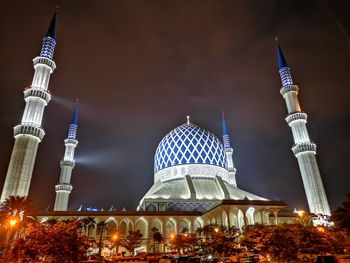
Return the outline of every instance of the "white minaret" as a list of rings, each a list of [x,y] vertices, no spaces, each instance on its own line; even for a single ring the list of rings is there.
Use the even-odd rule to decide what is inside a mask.
[[[330,210],[321,177],[316,158],[316,144],[310,141],[310,140],[306,126],[307,118],[307,114],[301,111],[301,108],[297,97],[299,88],[298,86],[293,84],[290,69],[287,64],[279,44],[277,44],[278,52],[279,73],[282,81],[282,87],[279,91],[285,100],[287,106],[288,114],[286,118],[287,123],[291,127],[295,143],[292,150],[298,161],[299,166],[305,190],[310,212],[320,215],[330,215]]]
[[[35,72],[31,86],[24,90],[24,99],[26,103],[21,123],[14,127],[14,135],[15,141],[8,169],[1,197],[1,202],[10,196],[27,196],[29,191],[33,169],[37,152],[38,145],[42,140],[45,134],[44,130],[41,126],[45,107],[49,102],[51,98],[48,87],[50,76],[56,67],[53,57],[56,43],[56,12],[53,17],[49,28],[44,38],[40,55],[33,60]]]
[[[68,138],[64,141],[65,143],[65,152],[63,160],[62,159],[60,163],[61,171],[59,182],[55,187],[56,193],[56,197],[54,207],[54,211],[67,211],[69,196],[73,188],[71,184],[71,179],[72,171],[75,165],[74,155],[76,146],[77,146],[78,142],[76,139],[77,130],[78,126],[78,105],[76,102],[71,124],[69,126]]]
[[[230,141],[229,136],[227,129],[226,120],[225,122],[224,112],[222,112],[222,126],[223,140],[224,148],[226,156],[227,165],[228,173],[229,183],[234,186],[237,187],[236,178],[236,168],[234,167],[233,158],[233,149],[230,145]]]

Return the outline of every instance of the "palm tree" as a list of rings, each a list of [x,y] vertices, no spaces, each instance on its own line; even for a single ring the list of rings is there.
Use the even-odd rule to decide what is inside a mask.
[[[10,196],[2,202],[0,206],[0,210],[4,212],[5,216],[1,219],[6,222],[1,222],[9,226],[6,236],[6,244],[8,244],[11,239],[21,234],[21,227],[25,225],[30,222],[34,223],[38,223],[34,217],[28,215],[34,212],[33,203],[24,196]]]
[[[129,234],[121,240],[121,241],[120,245],[128,250],[133,257],[136,248],[140,247],[142,240],[143,234],[138,230],[135,231],[129,230]]]
[[[84,229],[86,236],[87,234],[88,239],[89,239],[91,232],[92,229],[95,229],[96,225],[96,222],[94,218],[92,217],[87,217],[82,219],[82,226]]]
[[[24,196],[10,196],[2,202],[1,205],[0,209],[5,212],[8,216],[17,217],[22,221],[26,216],[27,215],[33,212],[34,208],[32,202]]]
[[[153,244],[153,252],[157,253],[158,251],[159,253],[159,244],[163,241],[163,237],[162,235],[156,227],[152,227],[151,232],[152,232]],[[158,249],[156,249],[156,242],[158,246]]]
[[[107,227],[107,223],[104,221],[102,221],[97,224],[98,231],[99,229],[99,256],[101,256],[102,250],[102,237],[104,232],[106,231]]]

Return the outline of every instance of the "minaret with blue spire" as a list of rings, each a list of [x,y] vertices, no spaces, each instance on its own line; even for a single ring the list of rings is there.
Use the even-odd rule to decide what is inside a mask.
[[[311,213],[330,216],[330,210],[327,198],[322,181],[316,158],[316,144],[310,141],[310,140],[306,126],[307,120],[307,113],[302,112],[298,98],[298,86],[294,84],[291,75],[290,67],[288,65],[285,59],[281,47],[277,41],[278,64],[282,85],[280,92],[285,100],[287,106],[288,114],[286,118],[287,123],[291,127],[295,144],[293,145],[292,150],[298,161],[299,166],[302,178],[310,211]]]
[[[225,119],[224,112],[222,112],[222,127],[223,141],[224,149],[226,157],[228,174],[229,183],[234,186],[237,187],[236,176],[236,168],[234,167],[233,158],[233,149],[230,144],[230,140],[226,123]]]
[[[46,34],[43,39],[40,55],[33,59],[34,69],[34,76],[31,85],[24,90],[25,109],[20,124],[14,127],[14,135],[15,141],[8,169],[1,197],[2,202],[10,196],[22,196],[26,197],[28,195],[35,161],[38,147],[44,136],[45,132],[41,125],[45,108],[51,99],[50,93],[48,90],[50,76],[56,67],[53,57],[56,44],[56,11]]]
[[[68,137],[65,140],[65,152],[63,160],[62,159],[60,163],[61,171],[59,182],[55,187],[56,195],[54,207],[54,211],[67,211],[69,199],[69,196],[73,188],[71,184],[71,179],[72,171],[75,165],[74,155],[76,147],[78,143],[77,139],[78,117],[78,101],[77,99],[75,106],[71,123],[69,125]]]

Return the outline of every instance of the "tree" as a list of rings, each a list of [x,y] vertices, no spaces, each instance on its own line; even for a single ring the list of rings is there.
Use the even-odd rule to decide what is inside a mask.
[[[24,224],[25,224],[29,221],[31,221],[36,220],[28,215],[33,214],[34,210],[35,210],[32,201],[28,199],[24,196],[10,196],[2,202],[0,207],[1,211],[5,212],[8,218],[9,217],[14,217],[19,219]]]
[[[342,230],[350,237],[350,192],[348,195],[347,193],[347,198],[341,205],[337,210],[335,210],[331,217],[337,227]]]
[[[82,222],[82,228],[84,229],[85,233],[86,234],[89,239],[90,237],[91,231],[93,228],[94,230],[96,226],[96,222],[94,218],[92,217],[85,217],[87,218],[83,218],[81,222]]]
[[[171,250],[175,251],[179,254],[187,253],[186,252],[188,249],[188,243],[186,240],[187,236],[180,234],[173,236],[170,243],[171,245]]]
[[[140,247],[140,245],[142,241],[143,234],[138,230],[134,231],[130,230],[128,235],[121,240],[120,245],[121,246],[128,250],[131,255],[133,256],[136,248]]]
[[[102,237],[104,232],[106,231],[107,227],[107,223],[104,221],[102,221],[97,224],[97,228],[99,231],[99,256],[101,256],[102,250]]]
[[[298,252],[297,242],[295,233],[292,228],[287,225],[283,225],[281,226],[277,226],[271,229],[271,235],[267,241],[268,252],[270,252],[275,258],[285,260],[288,262],[292,260],[297,258]]]
[[[162,235],[156,227],[153,227],[151,230],[152,234],[153,244],[153,252],[156,252],[157,253],[159,249],[156,249],[156,242],[159,248],[159,246],[162,241],[163,243],[163,237]]]
[[[289,261],[295,259],[298,254],[317,254],[329,252],[330,253],[335,253],[342,250],[344,241],[343,237],[336,231],[327,227],[323,227],[305,226],[301,224],[284,224],[286,225],[273,226],[253,225],[247,227],[244,233],[244,238],[241,244],[250,249],[260,250],[258,251],[271,253],[274,258]],[[304,258],[312,259],[309,255]]]
[[[220,256],[234,252],[237,246],[237,241],[239,234],[239,230],[235,227],[230,227],[215,225],[210,224],[196,230],[196,238],[195,242],[191,240],[190,243],[193,247],[192,246],[191,250],[197,253],[210,254],[216,254]],[[195,244],[195,246],[192,245]]]
[[[242,245],[246,247],[250,250],[252,249],[257,250],[260,252],[266,252],[267,250],[267,242],[271,236],[271,227],[266,226],[261,224],[256,224],[254,225],[248,225],[245,229],[244,233],[244,237],[242,241]]]
[[[30,200],[23,196],[10,196],[2,202],[0,208],[5,214],[1,219],[1,224],[5,227],[6,231],[6,237],[5,244],[8,245],[12,238],[14,238],[19,235],[20,235],[23,227],[30,222],[34,224],[37,223],[36,219],[29,215],[34,212],[34,206]]]
[[[24,258],[29,259],[33,262],[50,262],[54,263],[63,262],[80,262],[84,257],[88,248],[87,237],[82,233],[79,230],[81,222],[77,221],[71,222],[62,222],[62,221],[55,224],[48,223],[36,224],[29,223],[23,233],[23,235],[14,241],[8,254],[8,258],[16,262]]]

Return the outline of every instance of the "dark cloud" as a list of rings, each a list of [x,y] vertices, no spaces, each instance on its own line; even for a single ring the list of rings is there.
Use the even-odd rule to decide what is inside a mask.
[[[286,109],[283,99],[279,94],[280,82],[278,74],[274,38],[278,35],[295,80],[300,87],[300,99],[303,109],[309,116],[308,128],[312,139],[317,143],[319,163],[332,209],[337,207],[348,191],[349,179],[346,169],[349,159],[347,152],[350,146],[349,133],[349,91],[348,87],[349,63],[349,20],[344,12],[349,7],[346,1],[279,1],[84,1],[61,1],[61,10],[58,17],[58,42],[55,58],[58,67],[52,76],[49,87],[54,96],[46,110],[43,123],[47,135],[40,145],[29,196],[42,208],[52,206],[55,195],[54,188],[59,176],[59,163],[64,151],[63,141],[66,136],[75,97],[80,97],[79,140],[76,156],[78,163],[73,172],[73,190],[70,200],[71,209],[79,208],[80,204],[107,207],[111,205],[133,209],[153,182],[153,156],[158,143],[167,132],[185,121],[185,115],[190,114],[193,121],[220,136],[220,111],[225,110],[234,150],[238,184],[245,189],[269,198],[285,200],[293,207],[306,207],[305,194],[296,160],[290,149],[293,142],[291,132],[285,121]],[[13,143],[11,127],[19,122],[24,106],[21,91],[32,81],[31,59],[39,53],[42,35],[46,30],[56,2],[36,0],[2,4],[4,11],[0,18],[0,31],[3,37],[0,47],[1,120],[1,176],[4,181]]]

